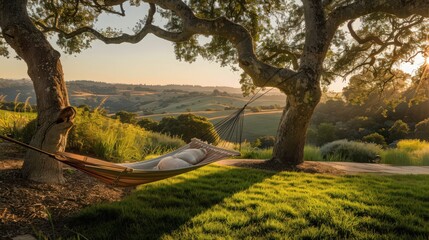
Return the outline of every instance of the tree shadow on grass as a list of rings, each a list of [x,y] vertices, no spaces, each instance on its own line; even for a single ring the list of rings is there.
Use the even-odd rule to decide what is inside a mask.
[[[215,167],[211,166],[185,176],[180,176],[157,183],[145,185],[120,202],[98,205],[85,209],[69,221],[69,226],[75,231],[90,239],[157,239],[164,235],[172,232],[197,215],[237,193],[247,189],[251,186],[273,176],[276,172],[269,172],[235,168]]]

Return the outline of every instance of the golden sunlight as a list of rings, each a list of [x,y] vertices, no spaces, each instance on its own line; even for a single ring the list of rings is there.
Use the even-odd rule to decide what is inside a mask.
[[[429,62],[428,58],[423,56],[422,54],[418,54],[412,63],[408,62],[401,63],[399,66],[400,69],[405,72],[409,74],[413,75],[418,68],[423,64],[428,64]]]

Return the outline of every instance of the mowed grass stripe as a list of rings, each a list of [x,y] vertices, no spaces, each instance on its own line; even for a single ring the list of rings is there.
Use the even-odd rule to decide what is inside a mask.
[[[209,166],[193,172],[155,183],[142,186],[130,196],[120,202],[94,206],[86,209],[71,220],[70,225],[76,231],[91,239],[251,239],[304,239],[308,238],[339,239],[349,238],[366,239],[427,239],[429,235],[429,176],[338,176],[285,172],[279,173],[219,166]]]

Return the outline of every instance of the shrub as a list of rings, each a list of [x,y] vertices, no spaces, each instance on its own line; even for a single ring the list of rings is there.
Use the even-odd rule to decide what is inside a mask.
[[[120,111],[115,114],[115,118],[120,120],[122,123],[126,123],[135,124],[137,121],[136,117],[138,116],[136,115],[138,114],[125,111]]]
[[[264,137],[260,137],[255,140],[254,146],[263,149],[270,148],[274,146],[275,141],[275,137],[273,136],[262,136]]]
[[[192,114],[180,114],[177,118],[173,117],[165,117],[159,122],[158,129],[159,132],[171,135],[172,136],[179,136],[186,142],[190,142],[191,139],[195,137],[208,142],[216,144],[220,138],[213,125],[207,118],[201,116],[197,116]]]
[[[424,149],[427,148],[429,148],[429,143],[427,142],[416,139],[408,139],[404,140],[400,140],[397,144],[397,148],[408,152],[411,152]]]
[[[335,155],[335,157],[345,161],[357,162],[372,163],[377,162],[379,159],[382,151],[381,147],[375,144],[370,143],[366,143],[344,140],[338,140],[326,144],[319,149],[323,158],[327,160]]]
[[[137,125],[147,130],[153,131],[157,131],[159,123],[158,122],[148,118],[142,118],[141,120],[137,122]]]
[[[317,128],[317,144],[320,145],[330,142],[336,139],[337,139],[335,126],[331,123],[321,123]]]
[[[377,144],[381,146],[385,146],[387,145],[385,140],[384,136],[378,133],[373,133],[368,135],[367,135],[362,138],[362,141],[369,143],[372,143]]]
[[[429,118],[426,119],[420,122],[415,125],[414,136],[422,140],[429,140]]]
[[[408,124],[404,122],[401,120],[397,120],[392,126],[389,130],[389,137],[391,142],[396,140],[405,138],[409,132],[410,129],[409,128]]]

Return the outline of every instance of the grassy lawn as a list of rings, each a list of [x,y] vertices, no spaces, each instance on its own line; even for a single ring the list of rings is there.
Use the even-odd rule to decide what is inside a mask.
[[[250,239],[342,239],[346,238],[369,239],[429,239],[429,176],[339,176],[283,172],[279,173],[219,166],[209,166],[190,173],[154,183],[141,186],[128,197],[119,202],[93,206],[84,210],[70,221],[69,226],[89,239]]]

